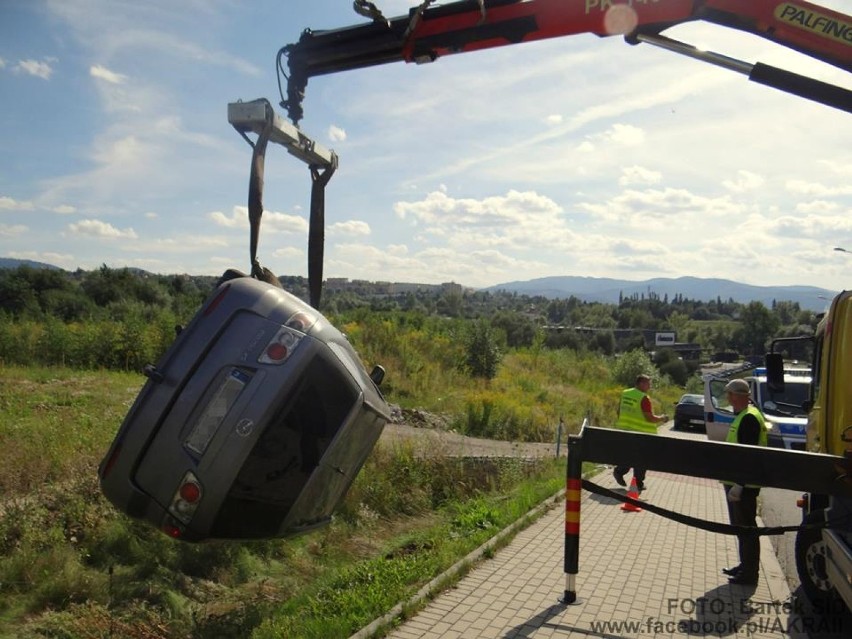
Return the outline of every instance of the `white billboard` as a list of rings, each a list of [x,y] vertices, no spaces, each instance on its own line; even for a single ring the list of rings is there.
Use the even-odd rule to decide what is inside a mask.
[[[676,332],[656,332],[655,337],[655,346],[670,346],[674,344],[676,340]]]

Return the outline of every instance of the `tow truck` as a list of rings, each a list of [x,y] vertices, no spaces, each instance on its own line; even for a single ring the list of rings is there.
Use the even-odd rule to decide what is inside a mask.
[[[439,5],[433,0],[425,0],[401,16],[386,19],[377,3],[354,0],[354,8],[369,21],[330,30],[305,29],[298,41],[280,48],[277,58],[282,107],[295,126],[302,119],[308,81],[317,76],[397,62],[432,63],[445,56],[571,35],[622,36],[628,45],[649,44],[742,74],[752,81],[852,114],[852,90],[759,62],[752,63],[702,49],[663,34],[667,29],[697,20],[753,34],[852,73],[852,16],[802,0],[518,0],[462,0]],[[799,534],[797,563],[805,593],[816,602],[842,600],[852,610],[852,404],[850,396],[852,321],[852,293],[838,295],[817,334],[811,393],[807,451],[738,445],[712,441],[665,440],[647,435],[584,425],[569,441],[568,484],[567,495],[579,492],[581,461],[624,465],[640,454],[647,469],[806,491],[804,529]],[[572,501],[575,510],[566,513],[565,603],[575,602],[574,579],[578,565],[578,539],[568,547],[569,530],[579,530],[579,501]],[[772,353],[766,357],[768,383],[779,393],[784,385],[783,364]]]
[[[812,337],[813,345],[812,381],[808,397],[799,408],[807,412],[807,451],[818,454],[844,455],[844,463],[839,468],[838,482],[852,484],[852,350],[852,291],[843,291],[835,297]],[[836,610],[844,604],[852,611],[852,499],[820,491],[809,491],[797,502],[802,509],[804,524],[825,524],[823,529],[804,528],[797,533],[795,548],[796,564],[803,590],[819,610]],[[767,386],[773,392],[784,394],[790,373],[780,353],[769,353],[767,357]]]

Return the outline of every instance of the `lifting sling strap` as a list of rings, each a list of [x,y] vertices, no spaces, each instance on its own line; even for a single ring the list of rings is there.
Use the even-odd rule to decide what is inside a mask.
[[[261,266],[257,256],[261,220],[263,211],[263,199],[265,155],[269,141],[281,143],[292,154],[308,164],[312,180],[308,244],[308,268],[309,300],[311,306],[318,309],[321,301],[324,252],[325,202],[325,188],[337,167],[337,156],[333,152],[322,148],[291,125],[276,116],[270,103],[264,98],[247,103],[237,103],[229,105],[229,119],[232,124],[253,149],[250,173],[248,200],[248,214],[250,229],[250,254],[251,276],[280,287],[280,282],[270,270]],[[257,138],[253,143],[245,133],[249,130],[256,132]]]

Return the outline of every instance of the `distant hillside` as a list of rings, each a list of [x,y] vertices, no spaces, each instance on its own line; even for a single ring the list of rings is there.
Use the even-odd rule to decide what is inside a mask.
[[[773,300],[798,302],[803,309],[821,311],[825,309],[826,299],[832,297],[838,292],[811,286],[755,286],[723,279],[687,277],[675,278],[657,278],[641,281],[622,280],[607,278],[564,276],[556,276],[500,284],[484,289],[490,291],[501,290],[529,295],[539,295],[551,298],[566,298],[573,295],[585,301],[618,304],[620,294],[625,297],[653,293],[662,298],[666,295],[670,299],[679,294],[686,298],[704,301],[720,298],[725,301],[730,298],[739,303],[759,301],[770,307]]]
[[[0,258],[0,269],[13,269],[22,266],[27,266],[36,269],[64,270],[59,267],[49,264],[37,261],[8,258]]]

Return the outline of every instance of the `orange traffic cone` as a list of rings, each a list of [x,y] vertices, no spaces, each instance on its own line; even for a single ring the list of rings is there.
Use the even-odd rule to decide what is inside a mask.
[[[627,497],[637,500],[639,500],[639,492],[636,479],[633,476],[630,486],[628,490]],[[621,507],[621,510],[628,512],[641,512],[643,509],[628,502],[624,502]]]

